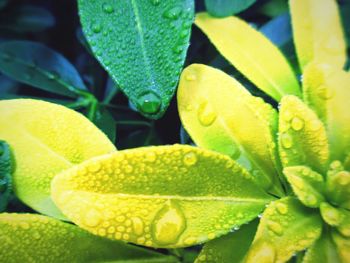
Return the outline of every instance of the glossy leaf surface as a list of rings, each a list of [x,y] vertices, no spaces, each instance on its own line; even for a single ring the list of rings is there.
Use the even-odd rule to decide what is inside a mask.
[[[330,168],[327,174],[327,182],[326,180],[328,198],[334,203],[346,209],[350,209],[350,192],[348,191],[350,184],[350,172],[344,169],[344,168],[339,161],[335,161],[330,164]]]
[[[0,212],[4,211],[6,209],[10,196],[10,194],[12,190],[12,174],[14,167],[14,165],[9,145],[5,142],[4,141],[0,141]]]
[[[252,172],[256,179],[265,189],[270,190],[278,194],[281,193],[277,176],[278,172],[278,168],[277,149],[274,137],[277,131],[277,113],[272,107],[261,99],[253,96],[238,82],[233,78],[221,71],[201,64],[193,64],[185,69],[182,74],[178,91],[178,104],[179,112],[183,125],[197,145],[206,148],[220,152],[227,155],[236,160]]]
[[[81,227],[99,235],[152,247],[183,247],[201,243],[229,232],[231,228],[238,226],[251,220],[259,214],[265,205],[271,198],[254,183],[250,174],[227,156],[195,147],[180,145],[169,146],[149,147],[126,150],[95,158],[62,173],[54,178],[52,185],[52,193],[54,201],[67,217]]]
[[[15,100],[6,100],[0,101],[0,139],[6,140],[11,147],[15,158],[16,165],[16,169],[13,175],[14,190],[16,194],[23,202],[39,212],[61,218],[64,217],[52,202],[50,196],[50,187],[51,179],[58,173],[92,157],[111,152],[115,150],[114,146],[100,130],[99,130],[82,115],[74,111],[62,106],[38,100],[24,99],[17,99]]]
[[[47,91],[71,97],[76,97],[78,92],[86,89],[86,88],[76,69],[72,66],[70,62],[61,55],[49,48],[39,43],[27,41],[8,41],[0,44],[0,69],[3,73],[16,80]]]
[[[239,13],[240,12],[246,9],[250,6],[256,2],[256,0],[234,0],[236,1],[228,0],[205,0],[205,5],[207,10],[210,15],[217,17],[224,17]]]
[[[292,69],[283,55],[265,36],[250,26],[250,25],[236,17],[229,17],[222,19],[214,18],[205,13],[201,13],[197,15],[195,23],[208,37],[222,55],[260,89],[279,102],[283,95],[290,94],[300,96],[300,90],[299,85]]]
[[[82,26],[88,41],[96,57],[142,114],[155,119],[161,117],[168,106],[174,93],[185,58],[189,43],[190,31],[194,15],[194,0],[171,0],[167,1],[151,0],[141,0],[121,1],[117,0],[97,1],[79,0],[79,10]]]
[[[35,214],[16,214],[2,213],[0,216],[0,236],[1,244],[0,257],[3,262],[11,263],[24,262],[49,263],[61,263],[72,262],[76,263],[99,262],[133,262],[137,263],[146,262],[165,262],[163,263],[178,262],[173,257],[166,256],[144,249],[119,242],[101,238],[93,235],[71,224],[65,223],[48,217]]]
[[[293,35],[300,66],[303,69],[309,62],[314,61],[333,64],[338,68],[343,68],[346,61],[346,44],[336,1],[334,0],[322,0],[322,3],[318,0],[290,0],[290,10],[292,19]]]
[[[338,254],[340,258],[342,263],[346,263],[350,261],[350,252],[349,248],[350,244],[350,239],[348,236],[347,238],[343,236],[336,231],[333,231],[332,234],[333,239],[336,245]]]

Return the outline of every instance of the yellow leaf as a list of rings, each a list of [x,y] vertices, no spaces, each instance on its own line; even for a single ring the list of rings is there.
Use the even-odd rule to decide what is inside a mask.
[[[236,17],[218,18],[214,18],[205,13],[199,13],[196,18],[195,23],[208,37],[222,55],[234,66],[240,71],[252,82],[259,88],[279,102],[283,95],[290,94],[300,96],[300,88],[298,82],[292,69],[285,58],[279,50],[264,36],[245,22]]]
[[[14,100],[6,100],[0,101],[0,139],[7,141],[13,151],[15,159],[16,167],[13,177],[14,189],[17,196],[26,204],[39,212],[63,219],[63,216],[53,203],[50,197],[50,184],[51,180],[56,174],[92,157],[115,151],[115,147],[107,138],[104,134],[82,115],[74,111],[59,105],[37,100],[25,99],[18,99]]]
[[[350,151],[350,116],[349,112],[350,90],[350,74],[347,72],[328,64],[323,64],[311,63],[305,68],[303,80],[303,87],[304,99],[309,106],[317,113],[319,118],[322,119],[325,124],[330,145],[331,157],[334,160],[344,161],[347,155]]]
[[[255,218],[272,198],[254,183],[250,174],[228,157],[224,155],[195,147],[180,145],[168,146],[148,147],[121,151],[92,159],[56,176],[52,183],[52,192],[53,200],[66,216],[79,226],[97,235],[153,247],[181,247],[194,245],[222,235],[230,231],[234,227],[247,222]]]
[[[194,64],[184,70],[181,77],[178,92],[178,104],[179,112],[183,125],[197,145],[226,154],[240,163],[254,174],[259,184],[267,190],[274,192],[276,194],[281,194],[280,184],[278,180],[279,166],[275,136],[277,132],[277,113],[272,107],[261,99],[253,96],[237,81],[219,70],[204,65]]]
[[[347,58],[346,53],[346,44],[342,27],[341,20],[337,6],[336,0],[290,0],[290,7],[292,22],[294,40],[299,61],[299,63],[302,69],[311,61],[326,63],[332,64],[339,68],[343,68]]]

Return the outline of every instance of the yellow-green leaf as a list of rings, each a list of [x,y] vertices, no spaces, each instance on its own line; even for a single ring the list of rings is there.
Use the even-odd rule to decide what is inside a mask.
[[[50,183],[52,178],[58,173],[95,156],[115,151],[115,147],[101,131],[100,131],[82,115],[74,111],[62,106],[38,100],[24,99],[17,99],[15,100],[6,100],[0,101],[0,139],[7,141],[13,151],[16,163],[16,167],[13,177],[14,190],[16,194],[25,204],[42,213],[59,218],[63,218],[63,216],[53,203],[50,197]]]
[[[350,248],[349,250],[350,244],[350,239],[349,237],[345,237],[340,234],[336,231],[333,231],[332,233],[333,241],[335,242],[337,249],[337,251],[342,263],[346,263],[350,262]]]
[[[324,64],[310,63],[305,69],[303,77],[303,87],[304,99],[309,106],[316,112],[321,120],[325,123],[328,137],[329,138],[331,155],[332,159],[337,159],[343,161],[350,150],[350,114],[348,114],[349,110],[350,92],[350,74],[347,72],[328,64]]]
[[[309,62],[314,61],[333,64],[339,68],[343,67],[346,61],[346,44],[336,1],[334,0],[290,0],[290,7],[292,22],[294,41],[299,61],[301,68],[304,68]]]
[[[199,13],[196,18],[195,23],[208,37],[222,55],[234,66],[240,71],[252,82],[259,88],[279,102],[283,95],[290,94],[301,96],[298,82],[292,69],[285,58],[276,46],[275,46],[262,34],[243,21],[236,17],[218,18],[212,17],[206,13]]]
[[[238,82],[233,78],[221,71],[201,64],[193,64],[185,69],[181,75],[178,93],[178,104],[179,112],[183,125],[197,145],[206,148],[220,152],[227,155],[236,160],[252,172],[258,182],[267,190],[281,195],[281,188],[278,180],[279,164],[275,139],[275,135],[277,131],[277,113],[272,107],[261,99],[253,96]]]
[[[1,262],[12,263],[24,262],[47,263],[82,263],[113,262],[117,263],[130,262],[138,263],[145,262],[162,262],[166,263],[178,261],[172,257],[162,255],[152,251],[126,244],[122,242],[114,241],[95,236],[71,224],[61,222],[52,218],[35,214],[12,214],[4,213],[0,215],[0,240],[1,244],[0,255]]]
[[[246,263],[266,262],[287,262],[293,255],[296,252],[304,250],[314,243],[318,239],[321,234],[322,228],[322,221],[317,210],[307,208],[301,204],[298,200],[291,197],[287,197],[271,203],[264,212],[262,217],[252,246],[247,256]]]
[[[282,163],[284,167],[303,165],[308,166],[314,170],[321,173],[325,171],[328,164],[329,153],[328,142],[324,125],[318,118],[316,114],[309,108],[298,98],[294,96],[285,96],[282,100],[280,105],[279,126],[279,149]]]
[[[344,168],[339,161],[335,161],[331,163],[329,171],[327,173],[327,182],[326,180],[327,187],[326,187],[329,200],[334,203],[346,209],[350,209],[350,194],[349,190],[350,184],[350,172],[344,169]]]
[[[113,239],[118,239],[142,245],[156,247],[181,247],[194,245],[222,235],[228,232],[233,228],[249,221],[258,215],[271,198],[254,183],[250,174],[228,157],[224,155],[195,147],[180,145],[169,146],[147,147],[122,151],[95,158],[62,173],[55,177],[52,184],[52,195],[55,202],[67,217],[81,227],[95,234]]]

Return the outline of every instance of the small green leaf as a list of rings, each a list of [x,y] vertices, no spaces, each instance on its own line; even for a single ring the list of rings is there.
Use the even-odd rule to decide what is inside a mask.
[[[318,239],[321,234],[322,228],[322,221],[317,210],[307,208],[301,204],[298,200],[291,197],[287,197],[271,203],[264,212],[260,222],[256,236],[252,246],[247,256],[246,263],[267,262],[287,262],[293,255],[296,252],[304,250],[314,243]]]
[[[350,114],[346,114],[348,111],[348,104],[350,100],[350,88],[343,88],[346,87],[350,87],[350,74],[343,70],[328,64],[322,64],[310,63],[305,69],[303,77],[303,88],[304,98],[307,104],[316,112],[319,117],[325,124],[330,145],[331,156],[333,160],[344,160],[350,148]]]
[[[38,100],[24,99],[15,99],[13,100],[4,100],[0,101],[0,138],[8,142],[12,149],[16,165],[13,178],[14,191],[19,199],[32,208],[42,213],[59,218],[64,218],[62,214],[55,206],[50,197],[50,187],[51,179],[57,174],[65,170],[90,158],[115,151],[115,147],[102,132],[98,129],[82,115],[74,111],[62,106]]]
[[[239,13],[239,12],[243,11],[249,7],[257,1],[255,0],[236,0],[234,1],[230,0],[205,0],[205,5],[207,10],[210,15],[217,17],[224,17]]]
[[[338,254],[340,258],[342,263],[348,263],[350,260],[350,248],[349,250],[350,244],[350,239],[349,237],[345,237],[341,235],[336,231],[333,231],[332,233],[332,237],[334,242],[336,245]]]
[[[149,118],[158,119],[164,114],[174,93],[185,58],[188,47],[191,27],[194,16],[194,0],[173,0],[165,1],[153,0],[143,1],[139,0],[123,1],[115,0],[97,1],[79,0],[79,13],[84,32],[91,47],[96,57],[142,114]]]
[[[195,263],[206,263],[229,262],[233,262],[237,263],[242,262],[254,238],[258,223],[259,221],[255,220],[246,225],[243,225],[240,229],[236,229],[233,233],[230,233],[219,238],[213,240],[206,243],[197,258]]]
[[[342,220],[338,226],[337,225],[337,230],[345,237],[350,238],[350,211],[346,209],[341,209],[340,207],[339,211],[341,212],[342,216]]]
[[[328,229],[324,228],[322,235],[307,251],[303,259],[302,263],[342,263],[337,252],[337,250],[336,246],[333,241]]]
[[[345,215],[342,210],[335,207],[326,202],[325,202],[320,205],[320,209],[321,215],[324,221],[328,224],[332,226],[340,226],[340,225],[344,220],[345,219]]]
[[[14,166],[13,162],[9,145],[5,142],[4,141],[0,141],[0,212],[4,211],[6,209],[10,196],[12,189],[12,174]]]
[[[43,90],[71,97],[76,97],[81,91],[86,90],[85,86],[76,69],[63,56],[58,53],[39,43],[27,41],[8,41],[0,44],[0,69],[3,73],[16,80]]]
[[[283,172],[288,180],[299,200],[306,206],[313,208],[317,208],[325,200],[323,195],[324,191],[324,181],[323,176],[306,166],[291,166],[293,167],[288,167],[283,170]]]
[[[345,170],[339,161],[335,161],[330,164],[330,169],[327,174],[327,182],[326,180],[328,194],[328,198],[333,202],[345,208],[350,209],[350,194],[349,190],[350,182],[350,172]]]
[[[191,246],[228,233],[231,229],[247,222],[255,218],[272,198],[257,186],[252,179],[252,176],[227,156],[195,147],[183,145],[148,147],[126,150],[98,157],[88,161],[56,176],[53,181],[51,191],[53,198],[58,206],[68,218],[81,227],[90,231],[95,234],[147,246],[158,247],[180,247]],[[114,231],[108,232],[106,225],[113,227]]]
[[[242,85],[233,78],[221,71],[201,64],[193,64],[185,69],[182,74],[178,91],[178,105],[180,117],[185,128],[198,146],[220,152],[229,156],[251,171],[259,184],[265,189],[279,195],[283,195],[278,176],[280,171],[275,138],[277,131],[277,112],[260,98],[252,96]]]
[[[328,141],[324,125],[318,118],[316,114],[309,108],[298,98],[294,96],[285,96],[282,100],[280,105],[279,124],[279,149],[282,163],[284,167],[293,166],[305,165],[320,173],[325,172],[328,162],[329,154]]]
[[[48,217],[35,214],[12,214],[4,213],[0,215],[0,234],[1,244],[0,257],[2,262],[12,263],[23,262],[50,263],[64,263],[68,262],[81,263],[113,262],[117,263],[130,262],[140,263],[145,262],[164,262],[162,263],[178,262],[174,257],[167,256],[148,250],[121,242],[113,241],[95,236],[71,224],[65,223]]]

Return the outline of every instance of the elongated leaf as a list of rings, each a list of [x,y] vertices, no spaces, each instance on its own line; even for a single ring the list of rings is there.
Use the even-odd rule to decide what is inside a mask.
[[[348,104],[350,100],[350,74],[346,72],[328,64],[320,64],[312,63],[305,68],[303,80],[303,88],[304,98],[307,103],[318,115],[321,120],[325,123],[330,144],[331,157],[335,160],[339,160],[343,161],[350,150],[350,114],[347,114],[349,106]]]
[[[205,0],[205,5],[207,10],[210,15],[217,17],[224,17],[239,13],[239,12],[243,11],[256,2],[256,0],[234,0],[236,1],[228,0]]]
[[[263,102],[262,99],[254,97],[239,83],[234,79],[219,70],[204,65],[194,64],[185,69],[181,77],[178,93],[178,104],[179,112],[183,125],[197,145],[226,154],[235,159],[253,173],[259,183],[266,189],[281,195],[281,190],[277,176],[279,171],[275,140],[274,138],[277,131],[277,115],[275,110],[268,104]]]
[[[256,220],[246,225],[243,225],[240,229],[221,237],[217,239],[212,240],[205,244],[201,252],[196,259],[195,263],[206,263],[229,262],[233,262],[237,263],[242,262],[254,238],[258,223],[258,221]]]
[[[320,205],[324,200],[324,191],[325,186],[323,176],[306,166],[292,166],[284,169],[283,171],[299,200],[305,205],[312,208],[316,208],[320,206]]]
[[[129,245],[124,243],[101,238],[93,235],[73,225],[56,220],[49,217],[33,214],[12,214],[4,213],[0,215],[0,236],[1,244],[0,257],[3,262],[11,263],[24,262],[49,263],[60,263],[73,262],[77,263],[98,262],[124,262],[128,261],[137,263],[138,262],[178,262],[170,256],[163,256],[155,252]]]
[[[303,165],[307,166],[320,173],[325,172],[328,163],[329,153],[328,142],[324,125],[318,118],[316,114],[299,99],[293,96],[285,96],[282,100],[280,105],[279,126],[279,149],[282,163],[284,167]]]
[[[88,41],[96,57],[142,114],[148,117],[157,119],[163,115],[174,93],[189,43],[190,31],[194,14],[194,0],[171,0],[167,1],[151,0],[139,0],[123,1],[115,0],[97,1],[79,0],[79,7],[81,22]]]
[[[350,239],[348,236],[347,238],[341,235],[336,231],[333,231],[332,233],[332,237],[336,245],[338,254],[340,258],[342,263],[346,263],[350,261],[350,249],[349,251],[350,243]]]
[[[86,89],[84,84],[75,68],[63,56],[58,53],[39,43],[27,41],[8,41],[0,44],[0,69],[3,73],[16,80],[38,88],[43,90],[71,97],[76,97],[79,92]]]
[[[343,68],[347,58],[346,53],[346,44],[339,14],[336,1],[334,0],[322,0],[322,2],[316,0],[289,0],[291,14],[294,40],[299,61],[300,67],[304,68],[309,62],[314,61],[333,64],[338,68]]]
[[[0,101],[0,139],[6,140],[11,146],[14,154],[16,165],[16,169],[13,175],[13,180],[15,193],[23,202],[39,212],[60,218],[64,218],[61,213],[52,202],[50,196],[50,187],[51,179],[58,173],[92,157],[111,152],[115,150],[114,146],[101,131],[100,131],[82,115],[62,106],[38,100],[23,99]]]
[[[301,251],[307,248],[317,240],[321,234],[322,228],[322,221],[317,210],[313,210],[305,207],[297,200],[291,197],[286,197],[270,204],[266,210],[265,210],[261,219],[255,239],[247,258],[246,263],[261,262],[285,262],[292,257],[295,252]]]
[[[302,262],[305,263],[342,263],[337,252],[336,246],[333,241],[328,229],[324,229],[321,237],[314,243],[310,249],[308,249]]]
[[[12,177],[11,177],[13,170],[14,166],[9,146],[6,142],[2,141],[0,141],[0,212],[4,211],[6,209],[12,189]]]
[[[222,55],[260,89],[279,102],[283,95],[290,94],[300,96],[300,88],[292,69],[280,51],[268,39],[245,22],[235,17],[230,17],[222,19],[213,18],[204,12],[197,15],[195,23],[208,37]]]
[[[67,217],[81,227],[90,231],[95,234],[114,239],[119,239],[142,245],[156,247],[184,247],[204,242],[211,238],[217,237],[229,232],[231,228],[238,226],[251,220],[259,214],[266,203],[270,201],[271,197],[262,191],[253,181],[250,174],[229,158],[220,154],[194,147],[182,145],[149,147],[122,151],[92,159],[55,177],[52,184],[52,193],[54,201]]]

